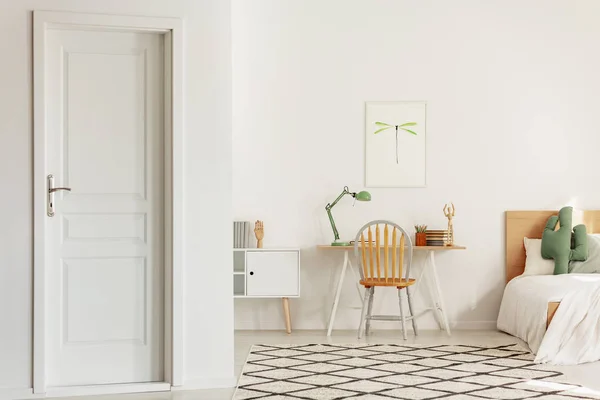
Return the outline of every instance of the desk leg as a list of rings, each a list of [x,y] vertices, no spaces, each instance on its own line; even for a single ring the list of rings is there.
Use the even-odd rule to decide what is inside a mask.
[[[443,298],[439,282],[435,260],[434,251],[429,251],[428,257],[429,259],[429,265],[431,272],[430,277],[432,281],[433,286],[432,288],[435,294],[434,297],[434,305],[440,317],[440,328],[446,331],[449,336],[451,335],[447,314],[444,304]]]
[[[431,275],[433,274],[430,268],[431,268],[430,255],[434,252],[430,251],[427,251],[421,265],[422,265],[418,280],[415,286],[415,293],[419,290],[422,284],[424,284],[428,293],[431,306],[424,311],[433,311],[434,318],[440,329],[442,329],[443,324],[442,320],[443,318],[437,306],[437,298],[436,293],[433,287],[434,283],[432,281]]]
[[[363,288],[360,284],[360,278],[353,266],[349,257],[348,263],[350,270],[353,274],[355,280],[355,284],[361,303],[361,305],[364,301],[364,297],[362,292]]]
[[[414,286],[413,295],[419,294],[421,286],[425,276],[426,276],[425,272],[427,268],[427,263],[428,257],[426,256],[423,260],[420,270],[416,279],[416,283]],[[413,261],[414,259],[414,252],[413,254]]]
[[[292,330],[291,329],[291,319],[289,302],[289,298],[285,297],[281,299],[283,300],[282,301],[284,313],[286,330],[287,334],[291,334]]]
[[[349,262],[349,257],[347,249],[344,253],[344,259],[339,279],[335,294],[334,301],[331,312],[328,327],[327,336],[331,336],[334,321],[336,316],[337,308],[339,304],[339,300],[346,272]]]

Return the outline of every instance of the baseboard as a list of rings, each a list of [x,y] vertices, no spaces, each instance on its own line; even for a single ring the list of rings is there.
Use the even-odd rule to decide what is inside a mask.
[[[452,329],[461,330],[497,330],[497,321],[451,321],[450,324]]]
[[[87,396],[99,395],[122,394],[133,393],[156,392],[170,391],[171,387],[170,383],[162,382],[150,382],[148,383],[137,383],[125,384],[103,385],[74,386],[62,387],[48,387],[46,390],[45,397],[54,397]]]
[[[34,397],[32,388],[0,388],[0,400],[12,400],[29,399]]]
[[[46,393],[40,394],[34,394],[32,388],[0,388],[0,400],[24,400],[60,397],[83,396],[138,393],[209,389],[235,388],[237,384],[237,377],[230,377],[199,378],[191,379],[186,379],[183,386],[173,387],[168,383],[160,382],[110,385],[96,385],[64,387],[48,387]]]
[[[494,321],[449,321],[451,329],[464,330],[497,330],[497,321],[493,320]],[[245,327],[235,329],[235,332],[271,332],[284,331],[284,327],[262,326],[259,328],[244,326]],[[375,321],[374,324],[377,330],[398,330],[398,325],[387,323],[387,321]],[[316,332],[321,331],[326,331],[327,327],[301,327],[293,326],[293,332],[304,331]],[[419,320],[419,329],[426,330],[437,330],[440,328],[434,323],[422,324]],[[342,326],[340,327],[334,327],[334,330],[343,331],[351,331],[357,329],[352,326]]]
[[[204,377],[188,379],[184,379],[184,383],[182,386],[172,387],[172,391],[191,390],[214,389],[218,389],[233,388],[237,386],[237,377],[233,376],[229,377]]]

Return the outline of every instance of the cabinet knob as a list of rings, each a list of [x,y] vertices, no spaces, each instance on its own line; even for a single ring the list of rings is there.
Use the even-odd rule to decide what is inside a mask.
[[[251,270],[250,275],[254,275],[254,272],[252,271]]]

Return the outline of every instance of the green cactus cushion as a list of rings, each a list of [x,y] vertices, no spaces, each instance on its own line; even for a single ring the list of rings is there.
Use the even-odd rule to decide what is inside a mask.
[[[555,264],[554,271],[555,275],[568,273],[569,261],[586,261],[588,254],[587,237],[585,225],[578,225],[572,228],[573,212],[573,207],[563,207],[559,212],[558,216],[551,216],[547,222],[542,237],[542,244],[541,249],[542,257],[546,259],[554,259]],[[559,230],[555,230],[556,226],[560,222]]]

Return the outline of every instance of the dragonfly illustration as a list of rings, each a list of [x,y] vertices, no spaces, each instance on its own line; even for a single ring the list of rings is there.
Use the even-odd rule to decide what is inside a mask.
[[[415,122],[408,122],[398,125],[393,125],[378,121],[374,123],[380,128],[374,132],[374,135],[392,128],[395,128],[396,144],[396,163],[399,164],[398,153],[398,133],[400,129],[416,136],[418,134],[412,130],[405,128],[415,126],[418,124]]]

